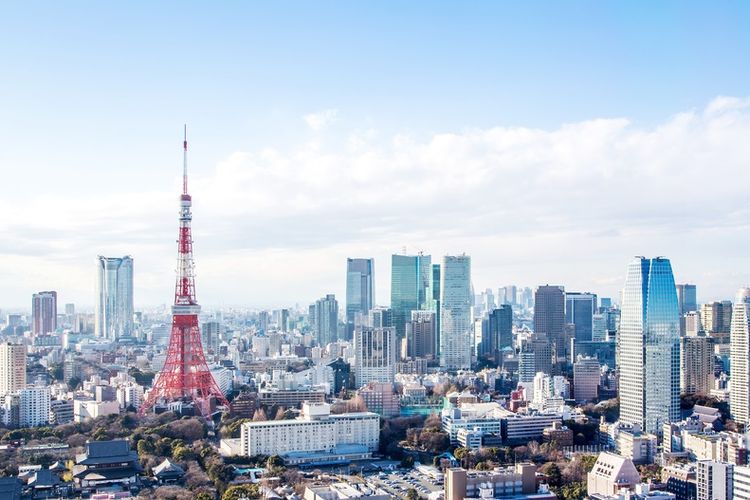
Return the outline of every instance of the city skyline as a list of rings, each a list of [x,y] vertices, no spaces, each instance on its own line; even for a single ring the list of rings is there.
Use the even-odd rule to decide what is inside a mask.
[[[196,255],[196,271],[201,277],[200,301],[208,306],[267,308],[310,302],[327,293],[345,297],[344,259],[374,257],[379,275],[374,303],[388,304],[390,255],[404,248],[437,256],[465,253],[472,256],[475,290],[515,283],[531,287],[550,282],[615,298],[625,279],[622,263],[639,254],[671,256],[678,281],[698,284],[701,301],[730,299],[737,288],[750,283],[742,252],[748,239],[744,160],[750,152],[744,139],[750,132],[750,68],[741,62],[750,46],[750,35],[739,23],[750,7],[737,3],[718,10],[691,3],[667,3],[643,16],[643,5],[603,6],[582,2],[566,6],[479,5],[459,12],[450,4],[399,6],[404,24],[394,23],[390,9],[373,6],[341,9],[300,5],[290,11],[271,6],[152,8],[145,17],[132,10],[87,9],[49,4],[33,13],[19,6],[8,6],[0,50],[9,74],[0,87],[0,158],[10,187],[0,207],[12,216],[0,223],[0,280],[15,286],[0,288],[0,308],[26,308],[31,292],[56,289],[62,300],[93,308],[95,277],[90,269],[96,255],[133,255],[138,261],[134,297],[136,308],[169,303],[171,294],[173,194],[180,181],[176,149],[185,120],[191,127],[196,210],[195,233],[205,242]],[[141,26],[144,36],[123,46],[132,25]],[[30,40],[24,27],[32,16],[39,35]],[[199,30],[205,37],[183,37],[185,27]]]

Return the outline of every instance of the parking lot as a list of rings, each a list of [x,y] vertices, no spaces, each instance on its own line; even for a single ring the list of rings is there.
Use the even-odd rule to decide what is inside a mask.
[[[420,497],[426,497],[431,493],[437,491],[442,491],[443,485],[413,469],[406,471],[398,470],[390,472],[384,472],[368,475],[367,479],[397,498],[403,498],[408,490],[412,488],[416,490]]]

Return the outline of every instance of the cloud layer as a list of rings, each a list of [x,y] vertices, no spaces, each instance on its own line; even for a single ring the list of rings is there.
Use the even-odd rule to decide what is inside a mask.
[[[327,126],[340,117],[333,109],[303,117],[315,136],[283,150],[271,148],[230,154],[209,176],[193,180],[199,299],[206,304],[266,307],[306,302],[328,292],[343,293],[346,256],[376,257],[376,287],[380,303],[388,303],[390,254],[405,249],[438,255],[465,252],[473,257],[473,280],[477,290],[512,283],[534,286],[549,281],[614,296],[622,283],[626,262],[634,254],[671,256],[678,280],[698,283],[700,299],[731,297],[736,288],[750,281],[744,249],[749,244],[748,219],[750,99],[718,97],[702,109],[680,113],[655,126],[643,127],[624,119],[601,119],[565,124],[553,130],[502,127],[435,134],[425,139],[404,135],[384,138],[375,130],[340,131]],[[23,305],[36,289],[58,288],[64,300],[93,304],[94,258],[97,253],[133,254],[136,265],[136,300],[140,305],[169,302],[173,280],[176,196],[167,188],[158,192],[134,193],[124,202],[101,193],[84,200],[45,198],[30,199],[26,207],[0,207],[15,216],[0,222],[0,304]]]

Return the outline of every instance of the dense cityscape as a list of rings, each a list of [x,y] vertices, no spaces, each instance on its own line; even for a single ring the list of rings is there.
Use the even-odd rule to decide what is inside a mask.
[[[457,1],[113,2],[0,2],[0,304],[0,500],[67,499],[110,500],[750,500],[750,211],[747,194],[750,181],[750,1]]]
[[[465,498],[617,498],[706,499],[750,498],[747,436],[750,364],[750,288],[740,288],[734,301],[698,303],[696,284],[676,284],[668,257],[635,257],[628,265],[621,296],[615,299],[558,285],[504,286],[475,293],[470,255],[393,254],[390,262],[391,304],[376,305],[374,258],[348,258],[342,265],[347,297],[326,294],[308,307],[253,311],[223,310],[203,313],[196,299],[187,131],[185,135],[174,304],[170,311],[139,311],[134,309],[134,257],[96,257],[96,311],[78,312],[74,303],[57,304],[63,290],[40,291],[31,296],[31,311],[5,313],[0,350],[0,379],[3,473],[0,490],[8,498],[285,498],[289,499],[392,498],[459,500]]]

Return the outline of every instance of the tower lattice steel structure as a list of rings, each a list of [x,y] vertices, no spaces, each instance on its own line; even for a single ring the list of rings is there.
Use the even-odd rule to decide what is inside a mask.
[[[228,402],[209,370],[203,351],[198,319],[200,309],[195,296],[194,262],[192,248],[191,223],[192,217],[191,210],[192,200],[188,192],[187,159],[187,140],[185,127],[183,167],[183,190],[180,200],[180,205],[177,273],[174,304],[172,308],[172,326],[165,363],[147,399],[140,409],[141,415],[153,408],[155,404],[180,401],[193,403],[197,411],[207,417],[211,410],[211,399],[214,398],[216,403],[228,407]]]

